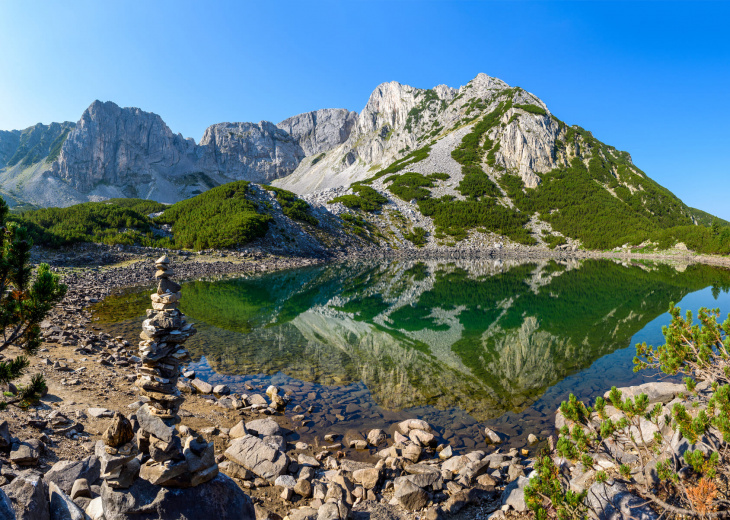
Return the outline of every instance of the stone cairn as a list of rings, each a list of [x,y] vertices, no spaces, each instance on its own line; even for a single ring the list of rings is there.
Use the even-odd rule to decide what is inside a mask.
[[[142,363],[135,383],[146,402],[135,412],[139,426],[136,437],[136,444],[127,441],[128,433],[117,439],[110,434],[97,444],[97,456],[105,451],[114,464],[105,466],[104,478],[110,487],[129,487],[137,475],[153,484],[168,487],[193,487],[210,480],[218,474],[218,466],[215,461],[214,443],[207,443],[203,437],[188,435],[182,441],[174,426],[180,422],[178,411],[184,399],[177,386],[182,364],[190,360],[189,354],[182,344],[197,331],[186,321],[184,316],[178,309],[178,303],[181,298],[180,285],[171,280],[172,271],[169,258],[165,255],[155,262],[158,285],[157,291],[151,295],[152,309],[147,309],[147,318],[143,323],[139,353]],[[122,419],[126,421],[123,417],[113,422],[111,429]],[[129,443],[131,452],[126,450]],[[123,439],[126,444],[120,444]],[[121,449],[123,453],[116,454]]]

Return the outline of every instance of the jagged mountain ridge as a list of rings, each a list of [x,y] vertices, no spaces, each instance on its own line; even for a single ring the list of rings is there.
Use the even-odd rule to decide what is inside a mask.
[[[468,239],[487,246],[504,234],[523,243],[546,244],[541,233],[574,248],[583,238],[548,217],[561,209],[526,203],[553,172],[575,166],[579,160],[588,168],[594,158],[602,163],[599,174],[590,173],[590,189],[600,186],[599,205],[611,205],[610,196],[637,212],[635,227],[644,219],[661,226],[693,224],[693,211],[634,166],[629,154],[599,142],[587,131],[561,123],[538,97],[482,73],[459,90],[442,84],[428,91],[389,81],[376,87],[361,113],[340,109],[324,109],[295,116],[278,123],[219,123],[207,128],[200,143],[172,132],[158,115],[135,108],[121,108],[110,102],[93,102],[76,125],[66,129],[54,153],[9,167],[7,158],[19,149],[18,131],[0,133],[0,189],[4,194],[42,206],[60,206],[115,197],[140,197],[170,203],[194,196],[214,186],[237,180],[267,183],[290,190],[336,213],[348,212],[344,206],[330,202],[353,184],[389,171],[446,176],[421,184],[430,198],[447,197],[462,209],[495,212],[513,228],[526,228],[522,238],[488,222],[473,222],[464,229],[456,229],[401,195],[395,196],[390,177],[369,184],[388,201],[371,221],[384,232],[391,247],[410,247],[408,236],[417,226],[424,230],[428,247],[439,247]],[[453,154],[473,140],[469,168]],[[481,185],[477,194],[465,185]]]
[[[172,203],[191,197],[215,186],[238,180],[267,183],[292,173],[305,157],[325,151],[344,142],[353,128],[357,114],[343,109],[325,109],[294,116],[276,125],[268,121],[220,123],[208,127],[199,143],[172,132],[159,115],[136,108],[122,108],[111,102],[94,101],[86,110],[77,124],[69,123],[34,126],[22,131],[0,131],[0,189],[10,200],[21,199],[39,206],[66,206],[81,202],[120,197],[137,197]],[[25,162],[9,161],[23,150],[22,136],[40,136],[43,129],[53,142],[60,135],[56,129],[66,130],[52,155],[48,146],[36,150],[33,156],[24,155]]]

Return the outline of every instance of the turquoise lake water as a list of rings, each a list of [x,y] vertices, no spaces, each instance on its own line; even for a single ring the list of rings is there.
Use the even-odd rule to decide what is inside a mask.
[[[730,271],[703,265],[676,266],[649,262],[620,263],[608,260],[534,261],[483,260],[340,263],[240,278],[184,282],[181,309],[200,332],[185,344],[195,359],[191,367],[210,383],[227,383],[236,392],[247,393],[246,383],[262,390],[274,383],[292,392],[293,405],[314,406],[306,424],[296,429],[303,439],[352,429],[386,428],[406,417],[422,417],[436,426],[442,437],[458,449],[482,446],[484,424],[510,436],[510,445],[524,445],[529,432],[544,437],[552,433],[555,408],[572,393],[591,401],[610,387],[637,384],[659,378],[660,374],[632,371],[636,343],[663,344],[662,327],[669,323],[668,306],[675,301],[684,311],[719,307],[725,316],[730,307]],[[136,344],[150,290],[130,290],[108,298],[94,309],[99,326]]]

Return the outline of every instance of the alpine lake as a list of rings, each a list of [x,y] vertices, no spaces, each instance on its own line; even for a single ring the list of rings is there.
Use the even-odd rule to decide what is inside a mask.
[[[554,432],[555,409],[572,394],[591,403],[612,386],[629,386],[668,377],[661,373],[632,370],[636,343],[663,345],[662,327],[668,324],[670,303],[695,313],[701,307],[721,309],[723,320],[730,308],[730,270],[699,264],[671,264],[646,261],[580,260],[520,260],[496,259],[347,262],[233,278],[202,279],[183,283],[181,309],[199,331],[185,344],[194,359],[189,367],[210,384],[225,384],[239,394],[263,393],[271,383],[292,394],[286,415],[294,416],[293,407],[314,408],[296,428],[300,438],[311,442],[325,434],[379,428],[392,432],[395,422],[414,416],[428,421],[456,451],[485,446],[484,425],[509,436],[508,446],[524,447],[531,432],[543,440]],[[92,308],[96,327],[114,336],[122,336],[136,346],[152,287],[117,292]]]

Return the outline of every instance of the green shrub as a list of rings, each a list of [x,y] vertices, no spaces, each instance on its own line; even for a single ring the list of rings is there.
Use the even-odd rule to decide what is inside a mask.
[[[157,220],[162,223],[171,224],[176,246],[197,249],[235,247],[265,235],[268,229],[268,223],[274,219],[270,215],[259,211],[257,205],[248,198],[249,183],[245,181],[238,181],[216,187],[197,196],[177,203],[168,208]]]
[[[426,238],[427,232],[424,228],[418,227],[414,227],[412,231],[403,235],[405,239],[409,240],[413,244],[418,247],[423,247],[427,242]]]
[[[114,199],[118,202],[93,202],[75,205],[65,208],[46,208],[30,211],[11,217],[26,228],[30,236],[36,244],[54,247],[81,242],[97,242],[109,244],[131,244],[145,239],[150,231],[152,222],[146,215],[136,211],[135,207],[152,207],[156,209],[162,206],[155,202],[153,206],[148,206],[141,199],[132,199],[127,203],[120,202],[126,199]]]
[[[310,205],[293,193],[283,189],[265,185],[261,185],[265,190],[274,192],[277,201],[280,205],[285,216],[297,220],[308,223],[316,227],[319,223],[318,221],[311,213],[311,209]]]
[[[541,107],[536,105],[528,104],[515,104],[514,107],[522,110],[529,113],[539,115],[545,115],[548,113]]]
[[[339,196],[329,201],[329,203],[335,203],[339,202],[351,209],[359,209],[363,211],[372,212],[378,211],[382,208],[383,204],[387,203],[388,199],[371,187],[360,184],[353,184],[351,187],[355,194]]]
[[[412,172],[408,172],[403,174],[391,176],[385,179],[386,183],[390,182],[389,191],[404,201],[421,200],[430,197],[430,191],[425,188],[430,188],[434,186],[434,181],[421,174]]]

